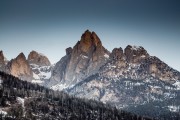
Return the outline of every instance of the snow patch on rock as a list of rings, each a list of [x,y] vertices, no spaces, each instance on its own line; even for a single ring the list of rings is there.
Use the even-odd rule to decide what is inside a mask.
[[[180,108],[180,106],[168,106],[168,109],[172,112],[179,112]]]
[[[89,59],[88,58],[88,56],[82,55],[83,54],[79,55],[83,58]]]
[[[109,58],[109,55],[108,54],[104,54],[105,59],[106,58]]]
[[[0,107],[0,113],[3,117],[7,115],[7,112],[2,110]]]
[[[61,90],[68,88],[69,88],[69,86],[65,84],[63,84],[59,83],[61,84],[57,84],[55,85],[50,87],[50,89],[62,91]]]
[[[37,83],[40,84],[45,82],[41,80],[33,80],[30,82],[35,83]]]
[[[132,46],[131,50],[132,49],[133,50],[137,50],[141,48],[140,46],[134,46],[136,45]]]
[[[22,104],[23,107],[24,105],[24,98],[18,97],[16,99],[18,103]]]

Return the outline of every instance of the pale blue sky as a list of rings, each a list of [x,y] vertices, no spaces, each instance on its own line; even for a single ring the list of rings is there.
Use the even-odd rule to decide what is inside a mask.
[[[26,57],[31,50],[35,50],[44,54],[47,55],[52,63],[59,61],[61,57],[65,55],[65,49],[68,47],[73,47],[80,38],[83,32],[87,29],[91,31],[95,31],[100,38],[105,48],[106,48],[110,51],[115,47],[120,47],[125,48],[128,44],[133,45],[142,46],[147,50],[150,55],[158,57],[172,67],[180,71],[180,54],[179,56],[180,48],[180,2],[177,0],[138,0],[134,1],[128,0],[115,0],[102,2],[102,0],[97,1],[93,0],[89,1],[79,0],[75,3],[68,0],[64,1],[52,0],[53,1],[43,0],[33,0],[29,1],[19,0],[16,1],[12,0],[0,0],[0,49],[4,51],[5,56],[9,59],[16,57],[20,52],[24,52]]]

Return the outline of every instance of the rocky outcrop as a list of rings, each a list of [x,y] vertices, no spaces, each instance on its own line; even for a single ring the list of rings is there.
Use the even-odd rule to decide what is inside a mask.
[[[66,55],[70,55],[72,53],[73,49],[70,47],[66,49]]]
[[[48,87],[52,87],[50,86],[58,84],[60,83],[60,84],[64,83],[65,84],[66,82],[64,78],[65,78],[65,74],[67,74],[66,71],[68,64],[69,64],[72,52],[72,48],[70,47],[66,49],[66,54],[65,56],[61,58],[59,62],[57,62],[52,71],[51,77],[48,83],[47,84]]]
[[[0,51],[0,66],[3,65],[5,65],[5,60],[4,56],[3,51]]]
[[[18,77],[23,80],[31,81],[32,79],[32,75],[33,77],[32,71],[28,62],[26,59],[25,55],[22,53],[21,53],[14,59],[13,59],[9,62],[8,63],[6,67],[6,71],[10,74],[11,74],[16,77]]]
[[[3,52],[4,51],[0,51],[0,71],[4,71],[5,63],[5,58]]]
[[[51,64],[49,60],[46,56],[35,51],[31,51],[29,55],[28,56],[28,60],[30,64],[35,64],[41,66],[50,66]]]
[[[96,34],[95,32],[91,32],[88,30],[86,31],[85,31],[81,37],[81,40],[77,42],[75,46],[72,48],[67,48],[66,51],[66,56],[65,56],[58,62],[54,68],[51,79],[53,82],[54,80],[57,81],[62,82],[66,84],[72,85],[97,72],[102,65],[105,64],[109,56],[109,52],[103,47],[101,42],[99,38]]]
[[[118,60],[123,58],[124,56],[123,49],[121,48],[115,48],[111,51],[113,52],[110,54],[110,59]]]
[[[124,53],[126,57],[127,62],[133,63],[137,63],[136,64],[140,62],[144,59],[148,57],[149,57],[149,55],[145,49],[141,46],[133,46],[129,45],[125,48],[125,52]]]

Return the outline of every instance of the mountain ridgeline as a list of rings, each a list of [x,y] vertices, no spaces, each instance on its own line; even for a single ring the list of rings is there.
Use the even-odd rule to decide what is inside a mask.
[[[80,82],[94,74],[98,73],[102,76],[110,78],[117,78],[121,79],[126,78],[137,80],[142,79],[140,80],[151,79],[156,79],[170,83],[174,83],[176,80],[180,80],[180,73],[167,65],[158,58],[154,56],[150,56],[148,52],[142,47],[128,45],[124,50],[121,48],[114,48],[111,53],[103,47],[101,42],[99,38],[95,32],[90,32],[88,29],[81,37],[80,42],[79,40],[73,48],[66,48],[66,55],[58,62],[57,62],[52,71],[52,74],[48,84],[46,84],[50,87],[58,84],[62,86],[56,89],[63,89],[74,85]]]
[[[39,84],[54,90],[61,90],[73,96],[84,99],[94,100],[115,106],[119,109],[126,110],[139,115],[152,117],[158,119],[166,119],[166,118],[174,120],[179,117],[180,109],[180,72],[170,67],[156,56],[152,56],[141,46],[135,46],[129,45],[124,49],[120,48],[114,48],[111,53],[105,48],[104,48],[100,39],[95,32],[93,32],[86,30],[82,35],[79,41],[75,45],[74,47],[70,47],[66,49],[66,55],[59,60],[56,64],[52,65],[46,56],[35,51],[31,51],[27,59],[22,52],[14,59],[7,61],[4,56],[2,50],[0,53],[0,70],[24,80],[30,82]]]

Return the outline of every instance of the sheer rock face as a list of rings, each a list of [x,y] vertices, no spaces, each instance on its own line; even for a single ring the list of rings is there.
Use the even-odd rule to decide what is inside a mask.
[[[32,79],[32,75],[33,77],[32,71],[27,60],[26,59],[25,55],[22,53],[21,53],[14,59],[13,59],[9,62],[8,63],[6,67],[6,71],[16,77],[18,77],[23,80],[31,81]]]
[[[29,55],[28,56],[28,60],[30,64],[35,64],[41,66],[50,66],[51,64],[48,58],[45,56],[35,51],[31,51]]]
[[[77,42],[75,46],[72,48],[67,48],[66,51],[66,56],[61,59],[56,65],[53,70],[51,80],[53,80],[57,81],[71,85],[82,80],[92,74],[98,72],[99,68],[106,62],[109,56],[109,52],[103,47],[101,42],[99,38],[96,34],[95,32],[91,32],[88,30],[81,36],[81,40]]]
[[[3,52],[4,51],[0,51],[0,70],[3,71],[4,71],[5,63],[5,58]]]

